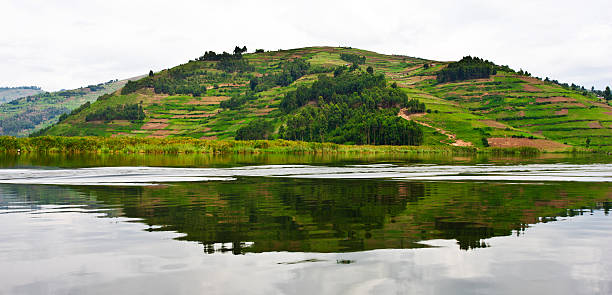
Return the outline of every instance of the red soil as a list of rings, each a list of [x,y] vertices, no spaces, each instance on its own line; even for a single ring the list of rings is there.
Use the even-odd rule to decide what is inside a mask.
[[[588,126],[591,128],[595,129],[599,129],[603,128],[603,127],[599,121],[596,121],[588,123]]]
[[[540,103],[547,102],[555,103],[558,102],[576,102],[576,100],[572,98],[566,97],[549,97],[547,98],[536,98],[536,102]]]
[[[512,147],[533,147],[546,150],[555,149],[560,149],[570,147],[564,144],[553,141],[541,139],[517,138],[488,138],[488,142],[490,146],[495,147],[511,148]]]

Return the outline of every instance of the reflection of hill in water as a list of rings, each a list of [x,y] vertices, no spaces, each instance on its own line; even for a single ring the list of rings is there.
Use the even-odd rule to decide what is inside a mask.
[[[535,185],[483,183],[405,182],[362,180],[332,180],[257,178],[242,178],[231,182],[183,183],[157,187],[77,187],[0,185],[0,190],[6,202],[15,198],[43,204],[87,204],[90,208],[110,207],[109,215],[121,214],[129,217],[140,218],[154,230],[171,230],[187,234],[181,239],[203,243],[206,252],[230,251],[234,253],[280,251],[321,252],[344,252],[386,248],[402,248],[423,247],[418,241],[434,239],[456,239],[462,249],[486,247],[483,239],[501,235],[519,234],[530,224],[552,220],[557,216],[567,216],[583,212],[566,209],[599,208],[609,210],[612,197],[612,187],[605,183],[550,183],[546,185]]]

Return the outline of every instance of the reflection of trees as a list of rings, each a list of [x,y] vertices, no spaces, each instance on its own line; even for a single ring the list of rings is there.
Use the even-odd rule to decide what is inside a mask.
[[[143,223],[162,226],[153,230],[171,230],[187,234],[182,239],[203,243],[205,252],[230,251],[236,254],[247,252],[285,251],[341,252],[385,248],[403,248],[420,246],[414,242],[431,239],[456,239],[461,249],[487,247],[482,239],[524,231],[528,224],[551,221],[545,217],[572,216],[583,212],[566,208],[610,208],[610,186],[606,184],[583,184],[579,183],[542,185],[533,185],[465,183],[417,183],[374,180],[325,180],[274,178],[244,178],[231,182],[183,183],[157,187],[83,187],[75,188],[52,186],[0,186],[1,191],[42,203],[68,203],[112,207],[127,217],[141,218]]]

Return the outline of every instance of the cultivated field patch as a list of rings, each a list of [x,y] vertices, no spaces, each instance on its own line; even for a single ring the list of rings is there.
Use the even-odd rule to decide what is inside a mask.
[[[596,121],[588,123],[588,126],[591,128],[595,129],[599,129],[603,128],[603,127],[599,121]]]
[[[495,128],[502,129],[508,128],[508,126],[502,123],[492,120],[478,120],[487,126]]]
[[[539,103],[555,103],[570,102],[568,103],[576,102],[576,99],[568,97],[564,97],[558,96],[557,97],[537,98],[536,97],[536,102]]]
[[[562,149],[570,146],[564,144],[549,140],[540,139],[518,138],[487,138],[488,142],[490,146],[495,147],[509,148],[518,147],[532,147],[549,150],[552,149]]]
[[[169,124],[165,123],[159,123],[147,122],[149,123],[145,123],[141,128],[141,130],[154,130],[163,129],[169,126]]]

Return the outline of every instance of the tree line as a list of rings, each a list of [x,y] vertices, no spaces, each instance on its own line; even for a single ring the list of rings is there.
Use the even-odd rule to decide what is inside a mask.
[[[282,126],[279,132],[281,139],[322,142],[331,142],[343,144],[399,145],[420,145],[423,141],[423,132],[417,124],[397,116],[398,108],[374,110],[363,106],[359,108],[351,108],[345,103],[338,104],[330,103],[318,108],[310,106],[304,107],[294,114],[288,116],[286,126]]]
[[[299,58],[282,62],[277,66],[281,71],[277,73],[268,74],[261,77],[253,77],[249,82],[250,89],[256,92],[264,91],[277,86],[287,86],[308,73],[311,67],[309,63],[303,59]]]
[[[269,121],[262,118],[257,119],[253,120],[247,125],[238,129],[235,138],[237,140],[253,140],[268,139],[273,131],[274,125]]]
[[[340,57],[341,59],[350,63],[359,65],[361,64],[365,64],[366,61],[366,57],[355,54],[347,53],[341,53]]]
[[[383,74],[379,74],[366,73],[359,71],[352,71],[345,68],[342,70],[336,70],[333,77],[322,75],[321,74],[311,87],[301,86],[285,95],[281,101],[279,108],[287,114],[305,105],[309,102],[334,103],[345,102],[351,106],[356,106],[365,105],[371,108],[405,107],[409,100],[406,94],[399,89],[386,87],[387,82]]]
[[[448,66],[437,73],[437,81],[440,83],[473,79],[488,78],[492,75],[496,74],[499,67],[487,60],[476,57],[466,56],[461,59],[460,61],[451,63]]]
[[[138,104],[127,104],[123,105],[118,105],[113,107],[107,106],[107,107],[90,113],[85,116],[85,121],[103,121],[120,120],[124,120],[137,121],[145,119],[145,114],[142,105]]]

